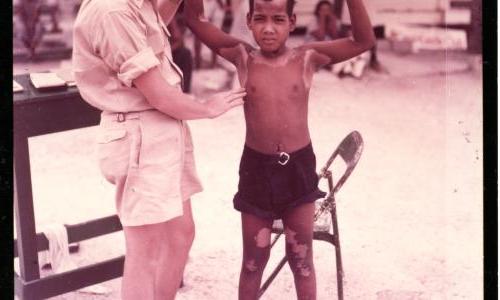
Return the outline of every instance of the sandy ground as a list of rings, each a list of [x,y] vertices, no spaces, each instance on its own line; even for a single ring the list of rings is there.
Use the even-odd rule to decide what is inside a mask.
[[[343,137],[353,130],[358,130],[364,138],[365,149],[357,168],[338,195],[338,209],[345,276],[345,299],[465,299],[483,299],[482,230],[482,79],[478,72],[467,71],[466,55],[431,52],[402,56],[383,50],[379,56],[391,74],[376,74],[368,71],[361,80],[349,78],[339,79],[324,70],[316,75],[310,95],[310,128],[319,166],[323,164]],[[237,185],[237,169],[244,138],[244,124],[242,108],[238,108],[217,119],[190,122],[194,140],[198,170],[206,190],[192,198],[197,234],[184,275],[185,288],[180,289],[177,299],[236,299],[239,269],[241,261],[241,235],[239,214],[233,210],[231,201]],[[113,189],[100,175],[95,160],[94,127],[32,138],[30,141],[37,230],[52,224],[69,224],[114,214]],[[123,237],[120,232],[81,243],[80,253],[70,255],[79,267],[124,254]],[[314,255],[318,280],[318,299],[336,299],[335,263],[332,246],[322,242],[315,242]],[[295,294],[291,272],[286,267],[262,299],[295,299]],[[59,296],[52,299],[119,299],[120,278],[100,284],[110,290],[105,296],[75,292]],[[219,75],[225,72],[214,70],[194,73],[194,89],[203,92],[200,79],[208,75],[223,81]],[[269,266],[273,265],[283,256],[283,243],[274,248]],[[30,69],[19,64],[16,71]]]

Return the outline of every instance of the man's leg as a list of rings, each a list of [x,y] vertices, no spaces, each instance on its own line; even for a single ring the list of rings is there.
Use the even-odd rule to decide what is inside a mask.
[[[298,300],[316,300],[316,284],[315,271],[313,261],[313,252],[312,248],[313,234],[313,221],[315,208],[314,203],[307,203],[299,206],[286,213],[283,217],[286,239],[286,253],[289,265],[293,273]]]
[[[243,257],[239,285],[239,300],[253,300],[257,299],[257,295],[259,290],[263,272],[269,258],[270,252],[270,242],[271,228],[273,221],[260,218],[246,213],[242,213]]]
[[[155,281],[155,275],[160,255],[161,248],[161,244],[158,242],[162,233],[162,224],[150,224],[152,225],[134,226],[123,226],[126,243],[126,250],[124,272],[122,282],[122,289],[121,291],[123,300],[150,299],[154,299]]]
[[[126,255],[124,273],[122,283],[122,300],[151,299],[174,299],[176,291],[180,284],[184,268],[194,236],[194,225],[191,212],[190,201],[184,201],[184,215],[163,223],[139,226],[124,227],[126,242]]]
[[[161,238],[162,248],[160,254],[160,258],[156,275],[155,298],[165,300],[174,299],[183,277],[184,270],[188,257],[189,251],[193,242],[195,234],[195,227],[192,215],[190,200],[183,202],[183,216],[178,217],[164,223]]]

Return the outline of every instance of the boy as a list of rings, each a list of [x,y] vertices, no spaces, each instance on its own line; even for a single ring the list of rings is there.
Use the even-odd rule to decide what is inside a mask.
[[[239,299],[256,299],[264,268],[270,255],[270,237],[273,220],[281,217],[285,229],[287,258],[294,277],[298,299],[316,299],[316,284],[312,252],[314,201],[325,195],[317,187],[318,181],[315,157],[311,144],[307,119],[308,95],[314,71],[327,64],[339,62],[358,55],[372,47],[375,40],[369,19],[361,0],[347,0],[352,19],[353,40],[347,38],[306,44],[292,49],[285,45],[290,32],[295,28],[296,17],[293,12],[294,0],[249,0],[250,8],[246,22],[260,48],[255,48],[222,32],[203,18],[203,0],[186,0],[186,23],[196,35],[209,47],[236,66],[241,86],[246,88],[247,93],[244,108],[246,124],[246,139],[239,170],[240,178],[238,189],[233,201],[235,209],[241,212],[243,240],[243,259],[239,285]]]

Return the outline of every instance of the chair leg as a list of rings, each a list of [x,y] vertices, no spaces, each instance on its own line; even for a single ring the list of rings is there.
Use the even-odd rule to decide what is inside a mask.
[[[343,300],[343,281],[344,275],[341,254],[341,248],[339,234],[337,218],[336,212],[336,208],[334,206],[331,211],[333,230],[335,242],[336,261],[337,275],[338,300]]]
[[[257,298],[260,298],[264,293],[267,289],[278,274],[285,264],[286,264],[287,260],[286,256],[282,258],[282,259],[278,265],[271,274],[262,286],[259,291]]]

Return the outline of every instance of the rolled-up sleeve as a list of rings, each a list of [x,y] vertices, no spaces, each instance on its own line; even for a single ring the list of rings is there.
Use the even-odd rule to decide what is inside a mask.
[[[139,18],[127,11],[114,11],[106,14],[101,23],[97,31],[97,41],[95,46],[102,58],[109,67],[116,72],[120,81],[128,87],[132,87],[132,81],[153,67],[160,65],[160,61],[156,56],[153,50],[147,43],[146,26],[141,22]]]

